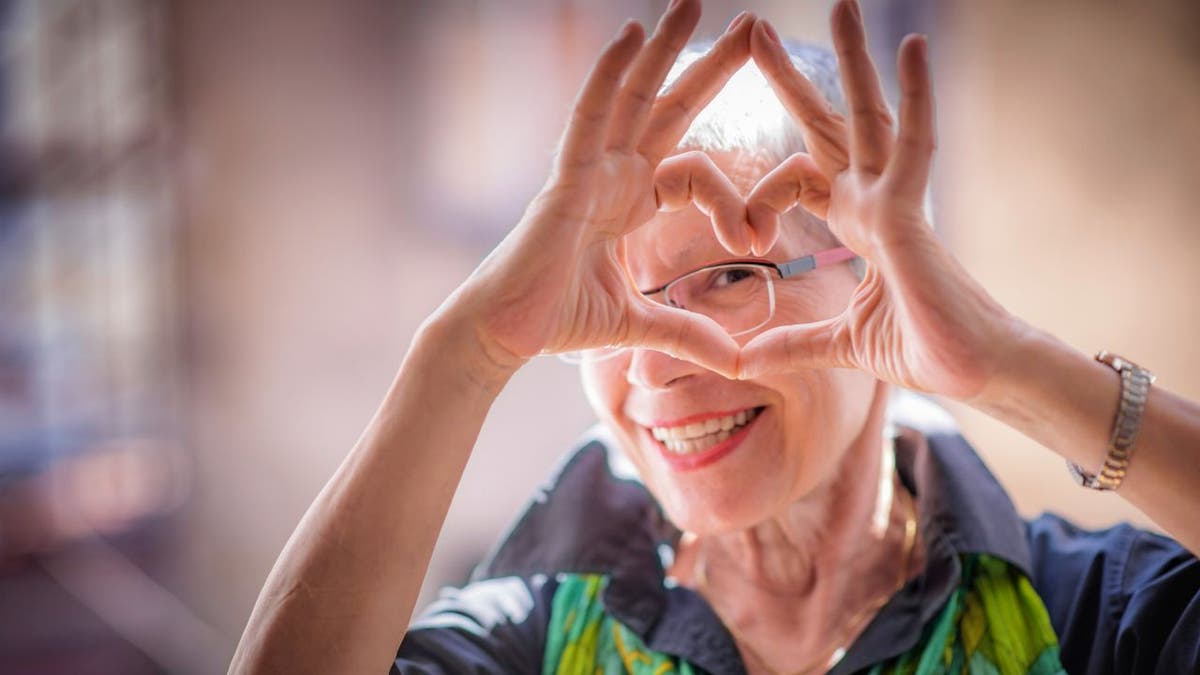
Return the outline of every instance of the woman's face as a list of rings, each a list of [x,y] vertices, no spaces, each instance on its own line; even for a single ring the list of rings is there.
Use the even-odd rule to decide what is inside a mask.
[[[651,350],[631,349],[605,360],[582,365],[585,392],[600,418],[618,438],[646,484],[678,527],[704,535],[749,527],[777,513],[831,479],[841,458],[864,430],[876,382],[866,374],[849,369],[805,370],[740,381],[730,380],[694,364]],[[691,207],[674,213],[660,213],[630,236],[627,250],[629,269],[638,288],[654,288],[704,265],[734,258],[717,242],[708,216]],[[814,271],[793,280],[776,281],[776,311],[769,325],[736,339],[743,344],[763,330],[780,325],[808,322],[832,317],[843,311],[858,281],[849,263]],[[787,219],[779,241],[765,257],[777,263],[836,246],[829,233],[808,232]],[[741,151],[708,153],[745,195],[772,165]],[[714,432],[698,439],[679,442],[714,428]]]

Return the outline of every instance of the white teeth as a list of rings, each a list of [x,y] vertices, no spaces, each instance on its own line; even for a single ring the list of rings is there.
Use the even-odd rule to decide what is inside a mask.
[[[736,428],[746,424],[757,416],[757,410],[744,410],[735,414],[719,418],[711,418],[703,422],[671,427],[652,427],[651,432],[653,437],[664,444],[666,448],[675,453],[685,454],[702,451],[728,439]]]

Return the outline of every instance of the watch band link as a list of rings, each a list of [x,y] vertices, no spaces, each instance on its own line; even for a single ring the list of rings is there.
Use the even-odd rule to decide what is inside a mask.
[[[1107,351],[1101,351],[1095,355],[1096,360],[1114,369],[1121,377],[1120,398],[1109,441],[1107,456],[1099,474],[1091,474],[1075,463],[1067,461],[1071,474],[1080,485],[1088,488],[1105,491],[1117,490],[1128,471],[1150,386],[1155,380],[1155,376],[1149,371],[1126,359]]]

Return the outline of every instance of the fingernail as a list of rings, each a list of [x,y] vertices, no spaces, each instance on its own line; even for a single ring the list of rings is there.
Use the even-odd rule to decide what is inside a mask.
[[[750,16],[750,12],[746,10],[737,15],[726,28],[725,32],[727,33],[732,31],[746,20]]]
[[[768,37],[774,43],[781,45],[781,41],[777,32],[769,21],[764,20],[762,23],[764,29]]]
[[[682,0],[671,0],[668,5],[665,13],[668,13],[676,9],[680,5]]]
[[[848,4],[851,11],[854,17],[861,22],[862,17],[860,8],[856,0],[849,0]]]

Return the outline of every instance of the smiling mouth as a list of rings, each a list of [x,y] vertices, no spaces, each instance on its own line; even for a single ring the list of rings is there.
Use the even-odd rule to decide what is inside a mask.
[[[755,420],[766,407],[758,407],[741,410],[730,414],[709,418],[699,421],[671,426],[649,426],[650,433],[663,449],[672,455],[687,456],[703,453],[727,441]]]

